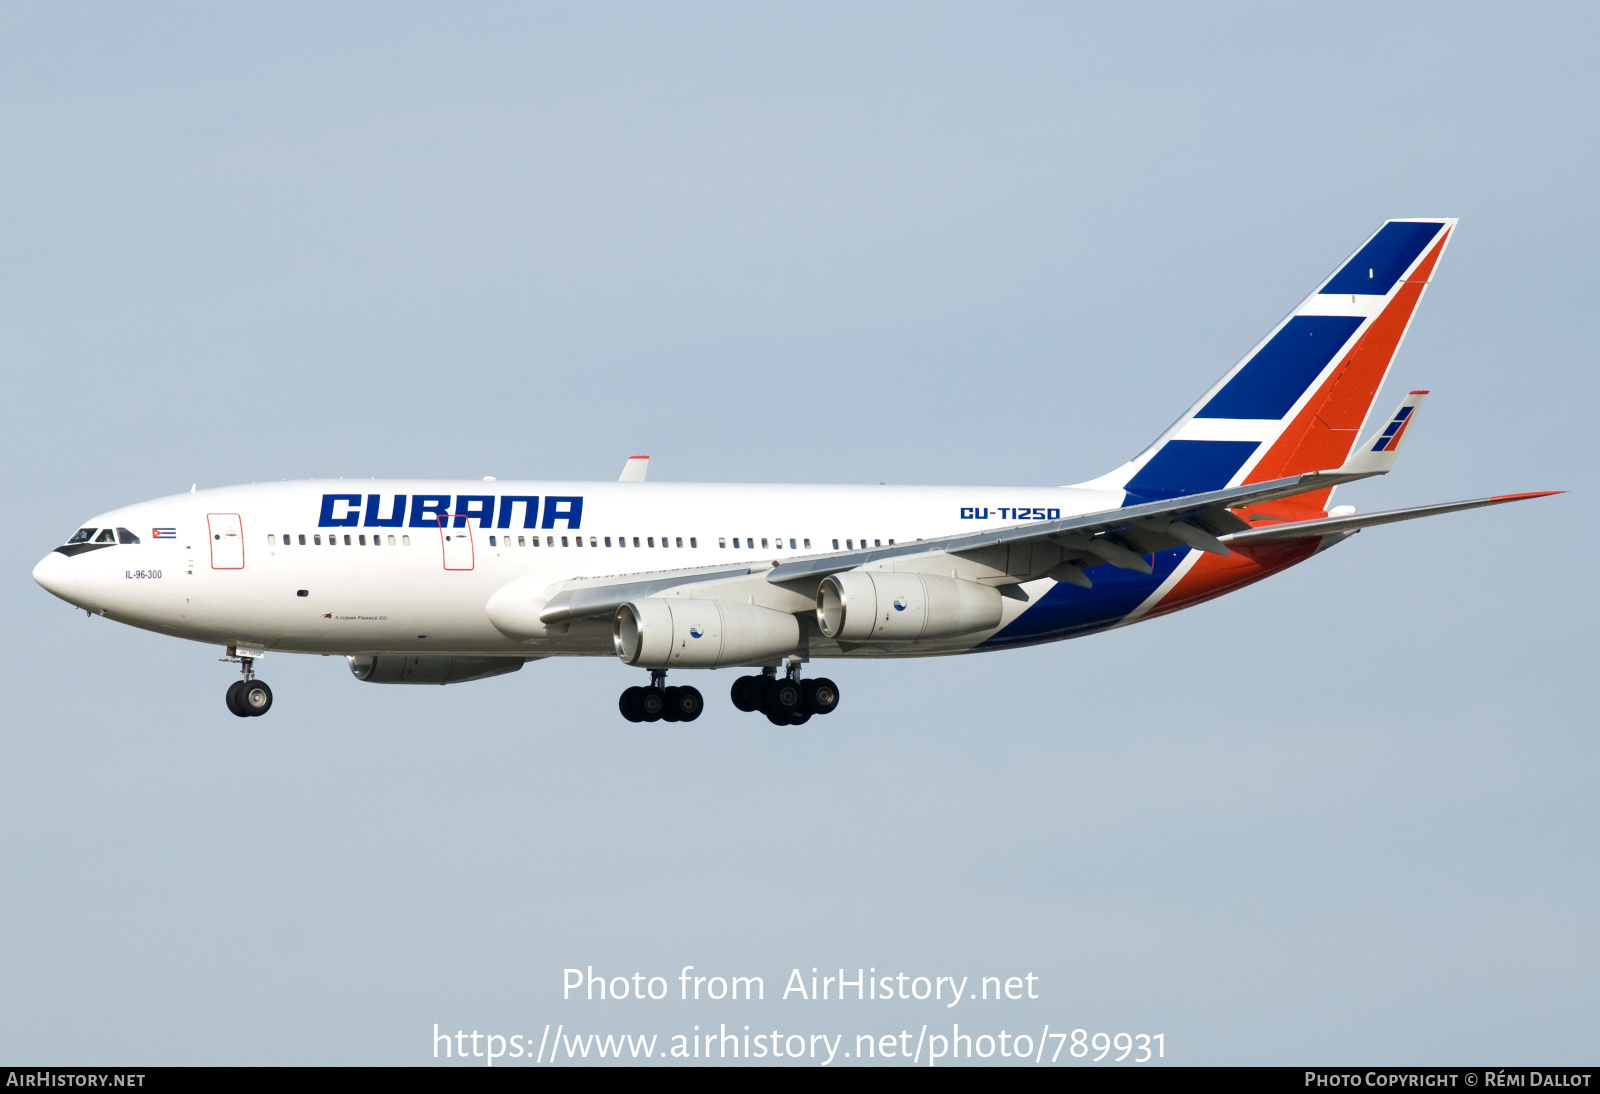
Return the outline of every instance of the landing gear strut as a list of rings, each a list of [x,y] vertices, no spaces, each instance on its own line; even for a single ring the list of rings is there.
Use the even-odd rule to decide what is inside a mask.
[[[762,711],[773,725],[802,725],[813,716],[831,713],[839,705],[838,687],[829,678],[800,679],[798,662],[790,662],[782,679],[778,677],[775,667],[764,668],[760,675],[743,676],[734,681],[731,691],[732,701],[739,710],[749,712]]]
[[[666,669],[653,669],[651,673],[651,683],[645,687],[630,687],[624,690],[619,699],[619,708],[623,717],[630,722],[690,722],[699,717],[704,708],[704,701],[700,692],[692,686],[665,686]]]
[[[264,715],[271,708],[273,700],[272,691],[266,683],[255,678],[253,672],[253,658],[241,656],[236,658],[225,658],[225,660],[239,660],[243,678],[230,685],[225,694],[225,702],[229,711],[239,717],[250,717]]]

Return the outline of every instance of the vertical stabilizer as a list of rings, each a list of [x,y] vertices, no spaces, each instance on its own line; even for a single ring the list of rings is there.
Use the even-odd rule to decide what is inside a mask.
[[[1126,490],[1130,500],[1153,500],[1339,467],[1346,462],[1457,220],[1450,218],[1389,220],[1141,455],[1092,485]],[[1320,508],[1326,504],[1328,490],[1304,496],[1301,503]]]

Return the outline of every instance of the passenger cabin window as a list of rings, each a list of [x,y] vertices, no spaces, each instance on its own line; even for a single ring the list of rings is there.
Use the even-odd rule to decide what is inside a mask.
[[[268,545],[271,546],[275,545],[276,542],[276,538],[274,534],[268,534]]]
[[[839,549],[839,539],[832,539],[832,549],[837,550]]]
[[[298,534],[298,545],[306,545],[306,536],[303,534]]]
[[[726,537],[719,537],[719,548],[726,549],[727,547]]]
[[[93,542],[98,543],[105,543],[109,544],[115,542],[115,535],[112,528],[103,529]]]
[[[313,545],[321,545],[322,539],[320,534],[313,534]]]
[[[633,546],[637,549],[640,545],[640,541],[639,537],[633,537]]]
[[[116,529],[119,544],[136,544],[140,543],[140,538],[128,529],[120,527]]]
[[[690,537],[690,548],[697,548],[697,539],[694,537]]]
[[[682,548],[683,544],[682,537],[676,537],[675,543],[678,548]]]
[[[807,538],[803,540],[804,548],[809,550],[811,547],[811,539]]]
[[[406,546],[410,546],[410,539],[409,535],[402,535],[402,545]]]
[[[92,528],[81,528],[66,542],[69,544],[88,543],[93,537],[96,529]]]

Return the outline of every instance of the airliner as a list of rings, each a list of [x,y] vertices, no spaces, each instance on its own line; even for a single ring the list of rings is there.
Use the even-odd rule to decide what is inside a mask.
[[[618,482],[389,480],[285,482],[191,491],[94,516],[32,570],[38,585],[91,615],[222,648],[241,669],[224,702],[240,718],[266,714],[274,696],[253,668],[269,651],[344,656],[357,679],[382,684],[455,684],[510,673],[541,657],[614,656],[649,676],[621,693],[618,709],[628,721],[694,721],[705,705],[697,687],[666,684],[671,669],[745,668],[730,688],[735,707],[792,726],[837,709],[839,686],[804,671],[813,661],[970,654],[1079,637],[1185,609],[1280,572],[1372,526],[1557,493],[1523,493],[1368,513],[1330,504],[1335,487],[1390,471],[1427,393],[1412,390],[1367,438],[1357,439],[1456,224],[1455,218],[1388,220],[1142,453],[1098,479],[1063,487],[684,484],[647,481],[648,456],[629,458]]]

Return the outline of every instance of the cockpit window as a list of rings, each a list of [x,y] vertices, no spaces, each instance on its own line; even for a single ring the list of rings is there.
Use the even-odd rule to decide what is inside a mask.
[[[108,528],[101,531],[95,542],[98,543],[115,543],[115,534],[112,528]]]
[[[129,530],[125,528],[117,527],[116,532],[119,544],[136,544],[140,543],[140,538]]]
[[[97,529],[91,528],[81,528],[66,542],[70,544],[84,543],[89,542]]]

